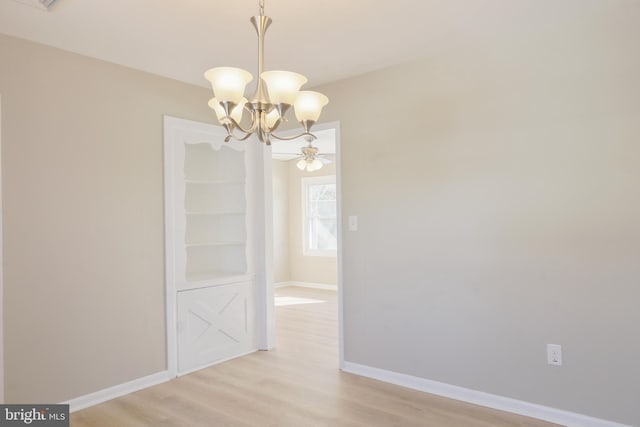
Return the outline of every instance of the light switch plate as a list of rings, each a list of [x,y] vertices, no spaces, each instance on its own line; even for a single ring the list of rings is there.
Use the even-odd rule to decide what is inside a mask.
[[[358,217],[356,216],[349,216],[348,219],[348,225],[349,231],[357,231],[358,229]]]

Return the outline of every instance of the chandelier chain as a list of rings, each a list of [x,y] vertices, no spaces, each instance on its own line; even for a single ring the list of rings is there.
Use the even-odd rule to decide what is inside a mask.
[[[264,0],[259,0],[259,15],[262,16],[264,15]]]

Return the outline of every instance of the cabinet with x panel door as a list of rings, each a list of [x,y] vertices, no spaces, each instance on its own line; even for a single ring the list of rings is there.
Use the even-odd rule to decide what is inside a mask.
[[[256,209],[256,181],[251,165],[255,163],[255,149],[250,142],[224,143],[225,130],[220,127],[165,117],[165,180],[167,251],[167,284],[174,292],[167,296],[175,300],[175,337],[177,374],[182,374],[253,351],[257,348],[255,303],[257,280],[256,224],[260,210]]]

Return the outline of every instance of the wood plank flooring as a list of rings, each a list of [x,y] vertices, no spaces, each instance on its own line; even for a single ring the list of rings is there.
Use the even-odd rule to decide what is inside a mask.
[[[292,287],[276,290],[277,349],[269,352],[259,352],[205,369],[180,378],[71,414],[71,427],[95,426],[116,427],[143,426],[199,426],[214,427],[257,426],[308,427],[323,426],[354,427],[359,426],[402,427],[421,426],[444,427],[549,427],[553,424],[435,396],[338,371],[337,301],[336,292]]]

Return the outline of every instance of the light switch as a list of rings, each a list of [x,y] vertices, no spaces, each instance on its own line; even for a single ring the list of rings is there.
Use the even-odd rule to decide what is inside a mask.
[[[358,229],[358,217],[356,216],[349,216],[348,219],[348,225],[349,231],[357,231]]]

